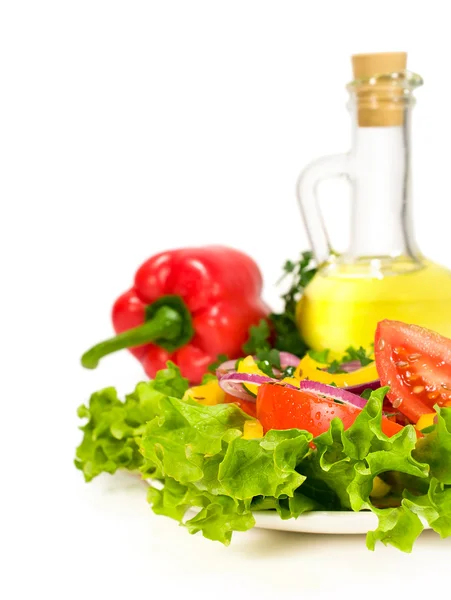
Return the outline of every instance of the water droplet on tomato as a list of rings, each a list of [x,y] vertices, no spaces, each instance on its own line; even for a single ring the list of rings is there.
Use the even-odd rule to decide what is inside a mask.
[[[315,417],[318,421],[321,417],[321,414],[318,410],[318,412],[316,412]]]
[[[406,378],[410,383],[419,379],[419,375],[410,371],[407,370],[405,373]]]

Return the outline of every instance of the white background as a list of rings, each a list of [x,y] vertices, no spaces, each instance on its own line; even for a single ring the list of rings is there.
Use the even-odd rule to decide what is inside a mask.
[[[414,123],[414,194],[417,237],[423,252],[451,267],[450,232],[449,145],[451,131],[449,59],[451,46],[444,2],[384,1],[219,1],[12,0],[1,2],[0,15],[1,339],[2,544],[7,554],[2,597],[91,598],[147,597],[158,591],[165,597],[301,597],[341,591],[349,596],[402,589],[414,598],[425,584],[430,594],[447,583],[451,542],[424,533],[410,556],[379,546],[374,554],[366,551],[363,537],[334,537],[254,531],[236,536],[229,549],[187,533],[173,522],[151,514],[141,483],[107,476],[87,486],[71,464],[79,436],[75,410],[94,390],[110,384],[128,392],[143,375],[139,364],[125,352],[111,357],[95,372],[82,371],[78,359],[85,348],[111,333],[109,313],[113,299],[129,285],[136,267],[155,252],[172,247],[217,242],[241,248],[256,258],[265,274],[265,298],[277,307],[278,291],[273,287],[283,262],[308,246],[295,199],[294,184],[302,166],[319,155],[347,150],[350,136],[344,85],[351,79],[350,54],[360,52],[408,50],[410,68],[422,74],[427,85],[419,91]],[[324,186],[338,245],[346,238],[345,187]]]

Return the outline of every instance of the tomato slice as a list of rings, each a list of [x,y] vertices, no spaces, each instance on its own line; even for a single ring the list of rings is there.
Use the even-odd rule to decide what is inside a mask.
[[[353,424],[361,409],[347,404],[340,404],[319,396],[314,393],[301,390],[296,390],[277,384],[270,383],[259,386],[257,398],[257,417],[262,424],[265,432],[271,429],[287,429],[296,428],[306,430],[316,436],[328,430],[331,420],[338,417],[342,420],[345,430]],[[387,436],[391,436],[401,430],[402,426],[383,417],[382,422],[382,430]]]
[[[385,320],[378,323],[375,340],[375,357],[381,385],[390,387],[388,397],[393,406],[413,422],[416,423],[422,414],[432,413],[434,405],[451,406],[451,340],[425,328],[396,321]]]
[[[256,403],[251,401],[240,399],[229,394],[225,394],[224,403],[234,403],[238,405],[242,410],[252,417],[256,417]]]

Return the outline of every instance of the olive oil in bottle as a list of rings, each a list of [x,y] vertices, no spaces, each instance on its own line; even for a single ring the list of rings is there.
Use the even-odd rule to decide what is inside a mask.
[[[412,233],[410,191],[410,118],[414,102],[413,92],[422,82],[420,77],[406,70],[406,53],[383,53],[353,56],[354,81],[348,85],[353,126],[353,146],[348,154],[326,157],[310,164],[301,175],[298,186],[299,201],[309,237],[319,268],[317,273],[306,289],[297,309],[297,324],[304,339],[314,349],[328,348],[337,353],[343,352],[349,345],[369,347],[373,341],[377,322],[387,318],[417,324],[451,337],[451,271],[428,260],[418,250]],[[320,180],[343,175],[350,181],[352,193],[351,239],[347,252],[339,256],[333,251],[319,210],[315,190]]]

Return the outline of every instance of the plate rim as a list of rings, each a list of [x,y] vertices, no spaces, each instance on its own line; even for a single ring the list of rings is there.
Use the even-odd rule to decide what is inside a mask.
[[[267,529],[297,533],[352,535],[365,535],[376,528],[378,523],[377,515],[369,509],[365,509],[358,511],[349,510],[329,511],[309,511],[288,519],[282,519],[276,510],[251,511],[256,521],[254,527],[260,529]],[[191,506],[185,514],[193,516],[199,512],[200,508]],[[433,529],[424,518],[420,517],[424,530]],[[155,480],[143,479],[149,487],[155,487],[159,489],[159,485],[155,486]]]

